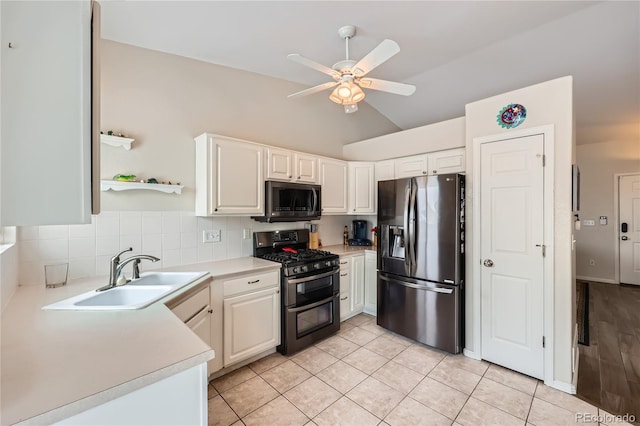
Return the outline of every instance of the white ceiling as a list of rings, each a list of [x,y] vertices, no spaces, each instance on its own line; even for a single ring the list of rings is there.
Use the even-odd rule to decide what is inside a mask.
[[[365,101],[403,130],[464,115],[465,103],[566,75],[573,75],[578,144],[607,140],[640,140],[640,2],[530,1],[511,2],[403,1],[141,1],[102,0],[102,35],[107,39],[202,60],[312,86],[329,80],[327,76],[287,60],[287,53],[297,53],[329,66],[344,58],[344,41],[336,34],[339,27],[349,24],[357,26],[357,35],[350,41],[351,58],[360,59],[386,37],[399,43],[401,52],[369,74],[373,77],[413,84],[418,88],[411,98],[368,90]],[[329,91],[312,95],[317,102],[328,102]]]

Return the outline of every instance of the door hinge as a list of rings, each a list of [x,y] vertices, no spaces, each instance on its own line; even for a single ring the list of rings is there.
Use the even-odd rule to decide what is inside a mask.
[[[542,339],[542,347],[545,348],[545,336],[543,336]]]

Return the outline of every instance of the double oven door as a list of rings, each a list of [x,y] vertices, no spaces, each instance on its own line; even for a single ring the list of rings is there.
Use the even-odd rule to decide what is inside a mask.
[[[286,354],[293,353],[311,345],[320,340],[338,331],[340,326],[339,322],[340,316],[339,305],[339,268],[335,267],[322,271],[318,271],[306,276],[292,277],[283,277],[283,295],[282,344],[277,348],[281,353]]]

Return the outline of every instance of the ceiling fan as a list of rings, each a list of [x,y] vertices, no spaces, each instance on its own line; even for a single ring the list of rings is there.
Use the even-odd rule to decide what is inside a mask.
[[[346,113],[352,113],[358,110],[357,103],[366,98],[362,88],[387,92],[407,96],[411,95],[417,90],[415,86],[407,84],[378,79],[365,77],[368,73],[392,57],[400,51],[399,45],[394,41],[386,39],[359,61],[357,62],[349,58],[349,40],[356,34],[356,28],[351,25],[341,27],[338,31],[339,36],[345,40],[346,50],[346,59],[338,62],[330,68],[297,54],[288,54],[288,59],[331,76],[335,80],[289,95],[288,98],[294,98],[312,94],[335,87],[328,99],[343,106]]]

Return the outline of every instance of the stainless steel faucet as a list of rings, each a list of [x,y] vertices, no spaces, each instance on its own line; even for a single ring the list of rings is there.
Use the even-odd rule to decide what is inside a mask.
[[[116,287],[118,278],[126,264],[134,262],[132,279],[136,279],[140,278],[139,269],[139,264],[141,260],[149,260],[153,262],[160,260],[160,259],[154,256],[141,254],[142,255],[135,255],[128,258],[121,262],[120,257],[122,254],[134,250],[130,247],[122,251],[117,254],[110,259],[110,272],[109,283],[105,286],[99,288],[95,291],[102,291]]]

